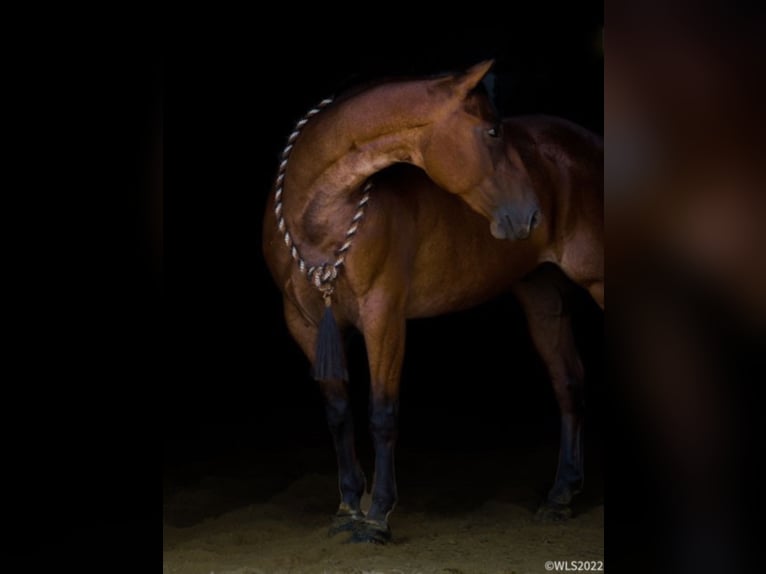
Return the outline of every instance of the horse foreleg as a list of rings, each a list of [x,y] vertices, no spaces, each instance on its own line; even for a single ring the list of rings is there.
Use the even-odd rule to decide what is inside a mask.
[[[348,391],[348,384],[344,381],[325,381],[319,383],[325,402],[326,416],[336,452],[339,474],[340,504],[330,531],[331,535],[343,531],[352,529],[354,524],[363,518],[360,506],[361,497],[365,488],[365,477],[356,457],[355,450],[353,421]],[[313,366],[315,358],[315,348],[317,333],[317,327],[306,319],[290,301],[285,299],[285,317],[289,331],[300,346]]]
[[[584,477],[582,439],[583,399],[583,366],[576,347],[571,326],[571,318],[565,305],[566,287],[562,277],[555,277],[556,271],[549,269],[540,269],[516,285],[515,292],[526,313],[530,335],[536,348],[548,371],[561,414],[560,447],[558,467],[553,486],[549,492],[546,501],[538,508],[537,518],[543,520],[562,520],[571,516],[571,503],[574,496],[581,491]]]
[[[405,320],[402,312],[388,301],[368,300],[362,310],[363,332],[368,354],[371,381],[370,402],[370,426],[375,452],[375,472],[372,490],[372,502],[365,519],[355,533],[353,540],[359,542],[385,543],[392,537],[388,519],[397,501],[394,453],[398,427],[397,422],[400,378],[405,346]]]

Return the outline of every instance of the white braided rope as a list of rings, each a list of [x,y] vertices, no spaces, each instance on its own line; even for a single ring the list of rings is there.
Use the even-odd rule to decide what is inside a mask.
[[[274,211],[276,216],[278,229],[283,236],[284,241],[300,271],[316,288],[328,297],[332,292],[340,269],[344,264],[346,255],[351,246],[365,212],[369,200],[372,183],[367,181],[363,189],[363,195],[357,205],[357,210],[345,235],[344,243],[335,252],[336,258],[334,262],[327,262],[314,266],[307,266],[305,261],[286,226],[283,211],[283,184],[289,157],[295,142],[304,126],[308,123],[309,119],[317,114],[332,102],[332,97],[323,100],[315,107],[310,110],[296,124],[282,152],[278,173],[276,179],[276,186]]]

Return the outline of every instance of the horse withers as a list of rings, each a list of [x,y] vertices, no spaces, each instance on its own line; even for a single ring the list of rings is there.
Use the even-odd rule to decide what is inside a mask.
[[[565,120],[548,117],[497,119],[485,93],[475,89],[492,64],[484,61],[461,74],[376,84],[319,105],[299,121],[285,148],[273,192],[269,196],[263,231],[263,247],[267,264],[284,297],[284,312],[288,329],[314,367],[325,401],[326,414],[338,458],[340,501],[332,532],[350,530],[354,541],[384,542],[390,539],[389,517],[397,500],[394,460],[400,380],[405,345],[406,319],[444,314],[474,306],[504,292],[514,291],[525,311],[532,340],[546,365],[561,411],[561,447],[555,483],[538,513],[543,518],[566,518],[583,478],[581,408],[583,368],[575,347],[563,294],[572,281],[586,289],[603,309],[603,145],[600,138]],[[371,506],[364,514],[359,504],[367,482],[355,455],[354,434],[345,369],[339,366],[334,332],[354,327],[362,333],[367,350],[370,375],[370,428],[376,454]],[[386,170],[399,162],[420,168]]]

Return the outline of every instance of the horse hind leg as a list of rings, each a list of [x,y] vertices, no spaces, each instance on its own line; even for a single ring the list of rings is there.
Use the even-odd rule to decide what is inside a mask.
[[[325,401],[325,411],[328,424],[333,440],[336,453],[339,475],[340,504],[328,534],[334,535],[340,532],[353,530],[355,524],[364,518],[360,504],[366,483],[364,474],[356,458],[353,422],[347,381],[320,381],[319,385]],[[293,303],[286,298],[284,303],[286,323],[290,332],[313,366],[315,361],[315,348],[318,328],[304,317]]]
[[[545,500],[539,508],[536,517],[540,520],[563,520],[571,517],[571,503],[575,495],[581,491],[584,479],[582,439],[584,398],[583,388],[584,370],[575,343],[571,325],[571,318],[566,305],[567,280],[557,269],[540,268],[515,286],[515,292],[526,313],[530,335],[535,346],[547,369],[559,407],[561,418],[559,459],[554,483]]]

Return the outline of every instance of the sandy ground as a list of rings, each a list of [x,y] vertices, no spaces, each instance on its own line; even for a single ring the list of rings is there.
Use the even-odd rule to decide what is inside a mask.
[[[375,573],[385,574],[448,573],[544,573],[546,560],[603,561],[603,491],[597,461],[590,460],[587,486],[574,508],[575,516],[567,523],[541,524],[533,520],[534,511],[555,470],[555,444],[518,451],[471,453],[438,453],[398,452],[400,502],[390,520],[395,540],[387,546],[347,544],[343,534],[330,539],[326,533],[337,502],[337,489],[332,454],[319,449],[260,455],[245,468],[215,467],[215,472],[186,482],[165,477],[163,571],[168,574]]]

